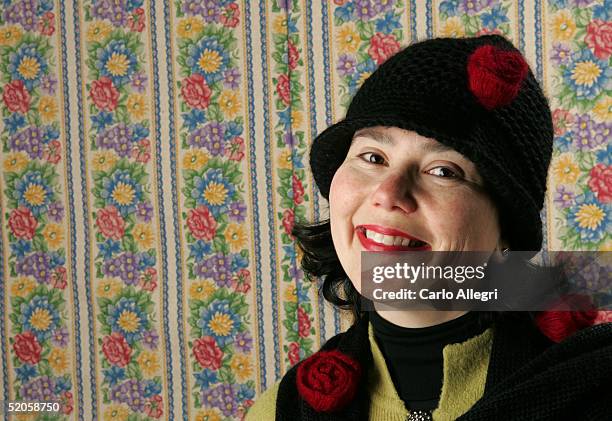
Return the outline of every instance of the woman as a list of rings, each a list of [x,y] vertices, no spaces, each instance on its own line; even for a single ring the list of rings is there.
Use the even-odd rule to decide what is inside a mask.
[[[246,420],[407,420],[560,420],[612,420],[612,325],[591,326],[594,313],[568,313],[553,326],[547,314],[515,313],[500,314],[453,311],[382,311],[363,311],[360,305],[360,251],[414,250],[461,251],[539,250],[543,239],[539,213],[543,204],[552,149],[553,131],[548,103],[522,55],[503,37],[492,35],[468,39],[435,39],[413,44],[386,61],[364,83],[351,102],[345,119],[325,130],[312,144],[310,164],[317,186],[330,205],[330,221],[308,226],[297,226],[293,232],[305,255],[301,264],[308,277],[322,277],[324,297],[336,305],[353,310],[354,323],[347,331],[328,340],[319,352],[292,367],[279,383],[264,393],[250,410]]]

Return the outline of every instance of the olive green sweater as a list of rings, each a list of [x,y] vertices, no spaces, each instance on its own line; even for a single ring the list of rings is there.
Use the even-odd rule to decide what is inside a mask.
[[[466,412],[477,401],[483,396],[493,337],[493,328],[489,328],[481,334],[461,343],[446,345],[443,350],[443,385],[438,408],[432,413],[433,421],[453,420]],[[376,342],[371,324],[369,324],[369,340],[373,356],[374,369],[368,371],[368,382],[371,401],[369,419],[375,420],[404,421],[409,413],[396,390],[386,365],[383,355]],[[246,415],[245,421],[274,420],[275,416],[277,392],[280,380],[260,396]]]

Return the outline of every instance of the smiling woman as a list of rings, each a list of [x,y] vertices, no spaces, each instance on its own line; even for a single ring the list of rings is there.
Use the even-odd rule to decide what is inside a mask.
[[[521,53],[502,36],[490,35],[476,38],[428,40],[411,45],[387,60],[365,81],[352,100],[345,118],[327,129],[312,142],[310,165],[317,187],[330,206],[329,221],[296,224],[292,232],[303,254],[302,267],[311,281],[321,280],[323,297],[335,305],[352,311],[353,323],[349,330],[328,340],[318,352],[291,368],[279,383],[265,393],[251,409],[246,419],[316,420],[506,420],[609,419],[611,400],[605,397],[612,372],[612,324],[591,326],[596,312],[580,314],[555,323],[546,313],[384,310],[375,303],[369,312],[362,306],[361,255],[363,251],[392,252],[402,251],[485,252],[499,259],[509,248],[535,254],[542,246],[541,215],[552,148],[553,128],[548,102]]]

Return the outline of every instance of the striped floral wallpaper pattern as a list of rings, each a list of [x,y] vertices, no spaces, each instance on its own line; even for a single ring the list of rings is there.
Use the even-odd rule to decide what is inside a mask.
[[[545,247],[552,250],[612,250],[612,135],[612,2],[608,0],[443,0],[271,1],[194,0],[156,1],[136,0],[2,0],[0,8],[0,136],[1,144],[0,331],[2,355],[0,400],[58,401],[62,410],[53,414],[15,414],[14,419],[143,420],[167,419],[220,420],[241,419],[258,395],[298,361],[316,351],[324,341],[345,327],[344,318],[317,295],[318,286],[306,281],[299,267],[300,255],[289,232],[297,220],[325,219],[328,211],[309,174],[308,151],[313,137],[341,117],[358,87],[387,58],[412,41],[434,36],[456,37],[498,33],[508,36],[526,55],[551,100],[556,136],[546,206],[542,214],[546,230]],[[612,320],[603,312],[599,321]]]

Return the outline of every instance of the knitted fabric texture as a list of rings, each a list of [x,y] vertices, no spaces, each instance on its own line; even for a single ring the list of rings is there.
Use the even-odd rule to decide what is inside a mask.
[[[540,86],[519,51],[506,39],[498,35],[487,35],[475,38],[457,39],[438,38],[412,44],[386,61],[365,81],[352,100],[344,119],[326,129],[313,142],[310,154],[311,171],[322,195],[328,200],[331,180],[345,158],[354,134],[360,128],[375,126],[393,126],[413,131],[451,147],[474,162],[485,183],[485,187],[496,204],[500,214],[502,234],[514,250],[540,250],[542,242],[542,226],[539,214],[545,198],[547,174],[552,152],[553,128],[549,106]]]

